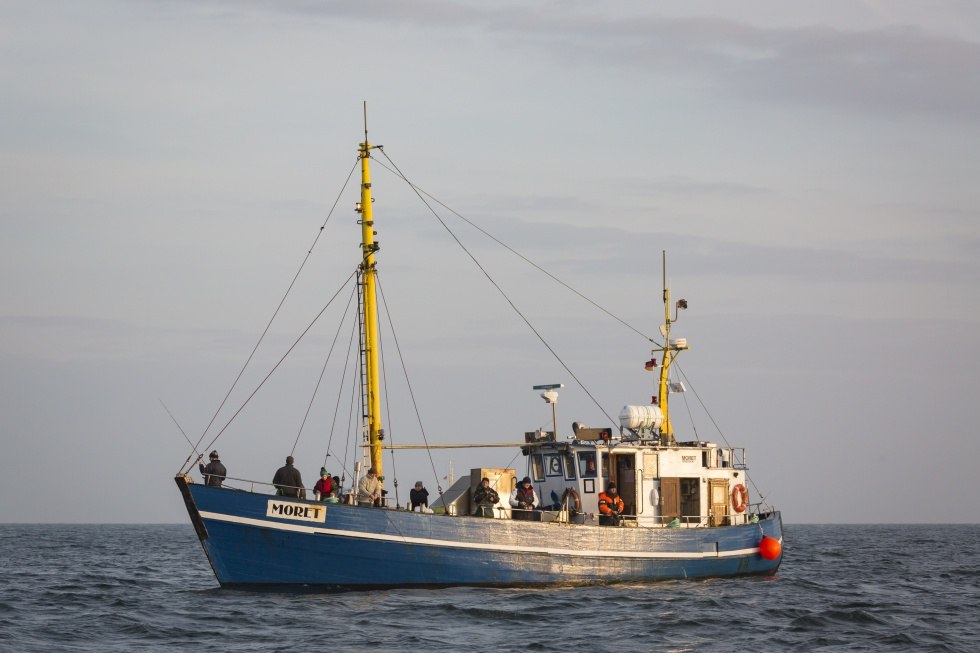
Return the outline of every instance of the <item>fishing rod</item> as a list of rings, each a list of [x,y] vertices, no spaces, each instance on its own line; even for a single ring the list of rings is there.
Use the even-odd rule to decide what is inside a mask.
[[[181,467],[181,471],[183,471],[184,467],[188,465],[193,455],[197,453],[197,458],[195,462],[200,462],[203,458],[203,453],[198,453],[197,448],[187,435],[183,428],[180,425],[170,410],[164,403],[162,399],[158,398],[159,402],[174,423],[180,431],[184,438],[192,448],[192,452],[185,461],[185,462]]]

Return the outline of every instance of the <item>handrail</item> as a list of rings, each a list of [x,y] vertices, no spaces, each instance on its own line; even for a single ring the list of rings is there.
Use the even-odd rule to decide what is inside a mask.
[[[250,490],[242,490],[241,488],[229,487],[229,489],[234,489],[242,491],[254,492],[254,488],[255,485],[272,487],[277,489],[279,487],[293,489],[313,491],[312,488],[308,488],[304,486],[293,486],[282,484],[277,485],[271,482],[258,481],[251,479],[228,476],[222,477],[223,484],[227,481],[237,481],[250,484],[254,487]],[[189,476],[185,474],[184,476]]]
[[[709,516],[693,515],[682,515],[675,518],[662,515],[648,517],[632,514],[622,514],[623,522],[633,522],[628,528],[653,528],[658,529],[669,528],[674,519],[678,520],[674,527],[679,528],[715,528],[708,525]],[[537,509],[523,509],[497,505],[493,507],[500,513],[513,512],[538,513],[551,517],[544,522],[568,525],[595,525],[598,521],[599,514],[583,512],[576,513],[586,518],[586,524],[579,524],[568,517],[562,518],[562,513],[568,515],[571,511],[564,509],[555,510]],[[746,512],[724,515],[730,525],[747,525],[752,523],[751,518],[763,514],[762,502],[750,503]],[[236,477],[226,476],[223,480],[239,481],[255,485],[274,487],[274,483]],[[357,506],[357,501],[344,501],[348,496],[353,494],[353,490],[346,492],[337,492],[340,503]],[[315,502],[315,499],[303,497],[283,496],[284,499],[296,499]],[[313,491],[309,487],[281,485],[286,488]],[[254,489],[250,490],[229,486],[224,488],[255,493]],[[388,509],[401,509],[400,507],[384,505],[388,501],[382,500],[382,507]],[[448,513],[431,513],[438,515],[468,517],[476,515],[452,515]],[[641,520],[658,522],[653,525],[637,523]],[[189,477],[186,473],[178,476]]]

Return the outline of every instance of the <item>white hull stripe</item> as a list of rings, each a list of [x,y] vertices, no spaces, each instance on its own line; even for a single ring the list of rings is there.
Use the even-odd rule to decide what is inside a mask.
[[[300,533],[328,535],[340,537],[391,542],[414,545],[461,549],[469,549],[493,552],[526,553],[539,553],[579,557],[590,557],[652,559],[698,559],[736,557],[758,553],[759,547],[714,553],[682,552],[642,552],[570,549],[470,542],[462,542],[332,529],[234,516],[217,513],[201,511],[200,516],[205,519]]]

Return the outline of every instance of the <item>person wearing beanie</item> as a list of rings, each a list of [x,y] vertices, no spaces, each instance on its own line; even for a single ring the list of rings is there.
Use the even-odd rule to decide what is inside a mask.
[[[417,481],[410,493],[410,507],[413,512],[418,508],[420,512],[426,512],[425,508],[428,508],[428,490],[424,486],[422,481]]]
[[[621,516],[625,508],[624,500],[618,495],[618,491],[615,483],[610,482],[605,492],[600,492],[598,496],[598,505],[600,513],[599,525],[616,526],[621,523]]]
[[[205,485],[213,487],[221,487],[223,481],[227,474],[225,466],[221,463],[219,455],[217,451],[213,450],[209,456],[210,461],[208,465],[200,464],[199,469],[203,477]]]
[[[294,460],[292,456],[287,456],[285,465],[277,470],[272,482],[280,496],[299,497],[305,496],[305,491],[300,471],[293,466]]]
[[[320,471],[320,478],[314,486],[314,494],[315,500],[320,501],[326,500],[330,496],[332,488],[332,478],[329,474],[326,469],[322,467]]]
[[[490,482],[488,478],[484,477],[475,492],[473,497],[473,501],[476,506],[476,515],[489,518],[494,518],[493,508],[499,501],[499,494],[490,486]]]
[[[368,507],[376,505],[381,496],[381,482],[379,478],[375,467],[370,467],[366,475],[359,480],[358,485],[358,490],[357,497],[358,505]]]
[[[534,490],[531,479],[526,476],[517,485],[511,493],[510,498],[510,504],[512,508],[512,519],[516,520],[533,521],[540,521],[540,514],[535,511],[539,504],[539,500]]]

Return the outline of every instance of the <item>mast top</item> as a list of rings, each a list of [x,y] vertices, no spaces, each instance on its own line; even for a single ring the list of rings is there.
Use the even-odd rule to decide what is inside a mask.
[[[676,302],[674,316],[672,320],[670,309],[670,290],[667,283],[666,274],[666,251],[662,250],[664,321],[660,331],[664,338],[662,349],[662,362],[658,390],[657,402],[663,414],[663,421],[661,431],[663,441],[667,444],[674,444],[675,442],[669,411],[669,395],[674,385],[669,382],[669,372],[676,356],[679,352],[689,348],[685,339],[671,339],[670,335],[671,323],[678,321],[679,311],[687,308],[688,304],[685,299],[681,299]],[[678,388],[684,387],[680,384]]]

